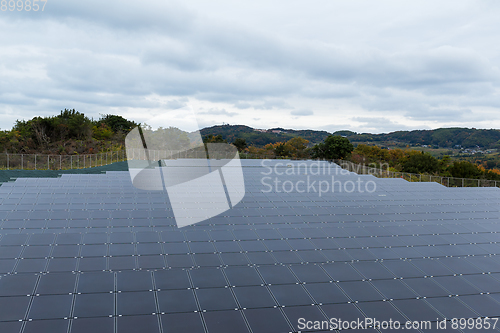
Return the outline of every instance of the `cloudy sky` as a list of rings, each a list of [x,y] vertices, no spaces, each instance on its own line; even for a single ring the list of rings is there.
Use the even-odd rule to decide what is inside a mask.
[[[500,2],[495,0],[390,1],[324,0],[242,1],[238,0],[132,1],[127,0],[87,1],[48,0],[43,11],[0,11],[0,129],[10,129],[17,119],[54,115],[64,108],[74,108],[96,119],[101,114],[118,114],[138,122],[163,114],[177,114],[188,105],[194,110],[201,127],[225,123],[247,125],[258,128],[280,127],[334,131],[343,129],[375,133],[411,129],[425,129],[456,126],[500,129]]]

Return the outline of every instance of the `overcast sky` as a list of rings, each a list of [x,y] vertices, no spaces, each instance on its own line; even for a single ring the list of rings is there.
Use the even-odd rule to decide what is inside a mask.
[[[10,129],[17,119],[54,115],[64,108],[73,108],[95,119],[101,114],[118,114],[138,122],[190,105],[194,109],[201,127],[225,123],[247,125],[258,128],[280,127],[302,129],[349,130],[375,133],[412,129],[426,129],[455,126],[500,129],[500,1],[456,0],[426,1],[287,0],[279,1],[200,0],[172,1],[88,0],[84,1],[48,0],[43,12],[0,11],[0,129]]]

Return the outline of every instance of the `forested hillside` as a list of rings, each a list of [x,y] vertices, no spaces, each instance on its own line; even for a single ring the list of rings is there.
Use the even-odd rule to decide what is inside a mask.
[[[119,149],[123,149],[124,140],[127,133],[139,124],[116,115],[103,115],[99,120],[94,120],[75,110],[64,109],[59,115],[48,117],[36,117],[30,120],[17,121],[12,129],[8,131],[0,131],[0,153],[49,154],[71,155],[78,154],[88,154]]]
[[[0,152],[18,153],[57,154],[72,154],[93,153],[106,150],[123,148],[124,140],[126,133],[139,124],[117,115],[102,115],[99,120],[90,119],[82,113],[73,109],[65,109],[55,116],[47,117],[36,117],[30,120],[17,121],[11,130],[0,131]],[[500,130],[493,129],[455,128],[442,128],[433,130],[400,131],[381,134],[359,133],[347,130],[339,131],[332,134],[346,137],[354,144],[372,144],[380,146],[396,146],[411,147],[428,145],[433,147],[452,148],[474,148],[478,146],[485,149],[500,149]],[[201,129],[201,137],[214,136],[221,136],[226,142],[233,143],[236,139],[245,140],[247,146],[262,148],[269,144],[273,145],[299,137],[308,141],[309,148],[323,141],[331,134],[325,131],[284,129],[285,128],[256,129],[243,125],[219,125]]]
[[[493,129],[445,128],[439,128],[441,129],[429,130],[399,131],[381,134],[358,133],[347,130],[334,132],[333,134],[347,137],[352,143],[371,143],[379,145],[396,144],[401,144],[413,146],[422,145],[431,145],[436,147],[451,148],[461,147],[464,148],[478,147],[490,149],[500,148],[500,130]],[[278,128],[269,129],[263,132],[247,126],[239,125],[223,125],[208,127],[201,130],[202,136],[211,135],[221,135],[227,142],[232,142],[237,138],[242,138],[246,140],[247,144],[258,147],[262,147],[267,144],[287,141],[294,137],[301,137],[307,140],[312,144],[322,142],[330,133],[325,131],[305,130],[298,130]]]
[[[439,128],[441,129],[429,130],[399,131],[383,134],[357,134],[352,132],[346,135],[352,142],[370,142],[378,144],[391,142],[412,145],[430,145],[438,147],[449,148],[459,147],[466,148],[478,147],[491,149],[496,148],[500,148],[500,130],[492,129],[487,130],[483,129],[455,128]]]
[[[263,147],[268,144],[272,144],[287,141],[295,137],[301,137],[307,140],[312,144],[322,142],[330,133],[325,131],[303,130],[296,130],[279,128],[275,128],[267,130],[257,130],[247,126],[241,125],[222,125],[220,126],[214,126],[205,128],[200,131],[202,136],[212,135],[216,136],[221,135],[223,139],[228,142],[232,142],[237,138],[244,139],[249,146]]]

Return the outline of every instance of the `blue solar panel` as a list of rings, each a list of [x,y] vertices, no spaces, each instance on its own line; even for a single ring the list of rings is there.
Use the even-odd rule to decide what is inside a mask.
[[[100,175],[65,175],[57,179],[18,179],[0,186],[0,332],[147,332],[291,332],[299,330],[299,318],[324,321],[334,317],[437,321],[436,318],[500,316],[500,222],[498,189],[448,188],[432,183],[409,183],[401,179],[381,179],[360,175],[363,181],[373,181],[376,191],[346,191],[339,187],[318,194],[319,181],[331,181],[332,175],[316,175],[305,169],[318,162],[267,161],[266,165],[279,165],[272,176],[281,186],[264,185],[262,179],[268,171],[258,160],[242,160],[246,193],[242,201],[226,212],[193,225],[178,229],[167,193],[139,190],[133,187],[127,172],[110,172]],[[358,181],[355,173],[340,173],[336,166],[321,161],[339,182]],[[284,174],[302,162],[302,172]],[[316,192],[307,190],[307,182],[316,181]],[[211,207],[200,205],[201,210]]]

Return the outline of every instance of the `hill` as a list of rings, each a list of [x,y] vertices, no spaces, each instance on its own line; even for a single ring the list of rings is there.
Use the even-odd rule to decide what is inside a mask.
[[[372,134],[364,133],[362,134],[350,133],[346,135],[352,142],[369,142],[377,144],[399,144],[406,144],[414,146],[419,145],[431,145],[436,147],[451,148],[472,148],[477,146],[490,149],[496,148],[500,148],[500,130],[492,129],[458,128],[440,128],[433,130],[424,130],[402,131],[380,134]]]
[[[17,120],[13,128],[9,131],[0,131],[0,152],[15,154],[44,154],[67,155],[88,154],[123,149],[126,134],[139,124],[116,115],[103,115],[97,120],[91,119],[74,109],[64,109],[57,115],[49,117],[35,117],[30,120]]]
[[[321,143],[330,133],[325,131],[305,130],[298,130],[279,128],[274,128],[266,130],[252,128],[248,126],[240,125],[218,125],[201,129],[200,134],[204,137],[208,135],[221,135],[227,142],[232,142],[237,138],[245,139],[248,145],[251,146],[262,147],[270,143],[285,142],[295,137],[301,137],[307,140],[312,144]]]
[[[65,109],[57,115],[50,117],[38,117],[25,121],[17,121],[11,131],[0,131],[0,153],[50,154],[86,154],[118,149],[123,149],[125,135],[138,124],[132,121],[116,115],[103,115],[100,119],[94,120],[75,110]],[[323,141],[330,134],[345,136],[355,145],[360,143],[391,147],[422,146],[432,146],[432,148],[469,148],[500,149],[500,130],[494,129],[456,128],[442,128],[430,130],[399,131],[381,134],[359,133],[348,130],[344,130],[331,133],[326,131],[286,129],[284,128],[258,129],[243,125],[231,125],[226,124],[204,128],[200,130],[202,137],[209,135],[219,136],[231,143],[238,138],[245,139],[248,146],[263,147],[268,144],[274,144],[280,142],[285,142],[295,137],[301,137],[309,141],[310,147]]]
[[[220,135],[229,142],[233,142],[237,138],[242,138],[246,140],[247,144],[252,146],[261,147],[269,143],[284,142],[294,137],[299,136],[310,141],[311,145],[321,142],[330,134],[345,136],[353,143],[366,143],[380,145],[404,145],[417,146],[428,145],[436,147],[449,148],[472,148],[478,146],[482,148],[491,149],[500,148],[500,130],[492,129],[458,128],[443,128],[432,130],[399,131],[380,134],[360,133],[344,130],[331,133],[325,131],[305,130],[298,130],[279,128],[274,128],[266,130],[254,129],[248,126],[240,125],[220,125],[205,128],[200,131],[202,136],[211,135]]]

